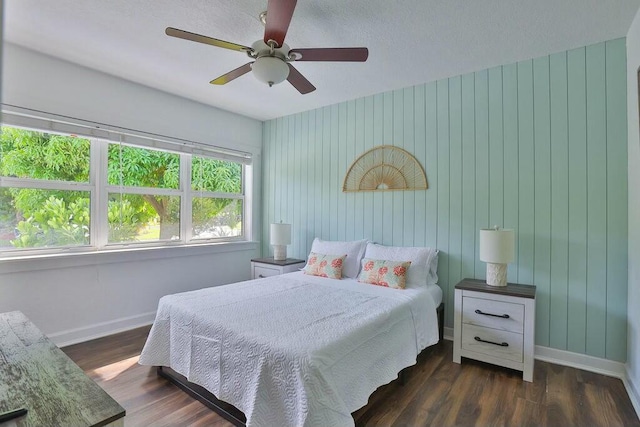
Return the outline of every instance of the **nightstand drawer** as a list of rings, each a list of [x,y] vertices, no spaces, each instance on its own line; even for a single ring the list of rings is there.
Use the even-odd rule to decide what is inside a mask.
[[[305,266],[305,261],[300,259],[288,258],[284,260],[275,260],[272,258],[257,258],[251,260],[251,278],[256,279],[274,276],[294,272]]]
[[[523,334],[524,329],[524,306],[521,304],[505,302],[473,297],[463,297],[462,323],[487,327],[491,328]]]
[[[463,350],[470,351],[517,362],[523,362],[523,335],[516,333],[471,325],[463,325],[462,331],[461,344]]]
[[[269,268],[262,266],[255,266],[254,269],[254,277],[257,278],[261,278],[279,275],[281,272],[281,270],[276,268]]]

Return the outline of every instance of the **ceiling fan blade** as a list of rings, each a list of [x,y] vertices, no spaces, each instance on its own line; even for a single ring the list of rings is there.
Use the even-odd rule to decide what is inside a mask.
[[[245,52],[251,52],[252,48],[222,40],[217,39],[170,27],[166,27],[165,33],[170,36],[192,41],[228,49]]]
[[[273,40],[278,44],[278,48],[282,46],[293,14],[296,6],[297,0],[269,0],[268,4],[265,29],[264,38],[264,42],[268,44],[268,40]]]
[[[298,49],[293,49],[289,52],[289,56],[296,57],[295,61],[340,61],[363,62],[367,60],[368,56],[368,49],[364,47],[359,47],[355,48],[320,48]]]
[[[227,73],[209,82],[212,84],[219,85],[223,85],[251,71],[251,65],[254,62],[250,62]]]
[[[316,89],[299,71],[290,64],[287,64],[290,71],[287,80],[302,94],[306,94],[311,92]]]

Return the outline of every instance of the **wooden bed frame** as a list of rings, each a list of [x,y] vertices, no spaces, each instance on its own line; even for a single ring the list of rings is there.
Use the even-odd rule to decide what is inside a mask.
[[[157,366],[157,374],[174,384],[191,396],[199,401],[236,426],[244,427],[246,423],[246,417],[242,412],[234,406],[218,399],[210,392],[203,387],[188,381],[185,377],[168,367]],[[444,305],[442,302],[437,308],[437,313],[439,337],[439,342],[443,341],[444,321]],[[405,382],[405,369],[399,372],[399,380],[403,385]]]

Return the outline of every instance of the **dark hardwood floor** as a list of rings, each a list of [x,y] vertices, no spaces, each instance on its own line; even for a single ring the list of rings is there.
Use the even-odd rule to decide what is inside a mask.
[[[420,356],[417,364],[407,370],[406,384],[402,385],[396,381],[377,390],[371,397],[368,405],[355,412],[354,417],[358,426],[626,426],[640,426],[639,422],[621,380],[572,368],[536,361],[534,383],[523,382],[519,372],[465,359],[461,366],[452,362],[452,342],[445,341],[424,351]],[[149,330],[145,327],[107,337],[63,348],[64,352],[126,409],[125,426],[230,426],[228,422],[182,391],[156,375],[155,369],[136,364]]]

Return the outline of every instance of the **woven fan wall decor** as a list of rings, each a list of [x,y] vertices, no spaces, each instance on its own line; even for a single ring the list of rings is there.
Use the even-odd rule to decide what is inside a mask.
[[[398,147],[387,145],[382,145],[368,150],[354,161],[346,174],[343,185],[343,192],[366,191],[412,190],[427,189],[428,187],[425,172],[415,157],[405,150]]]

